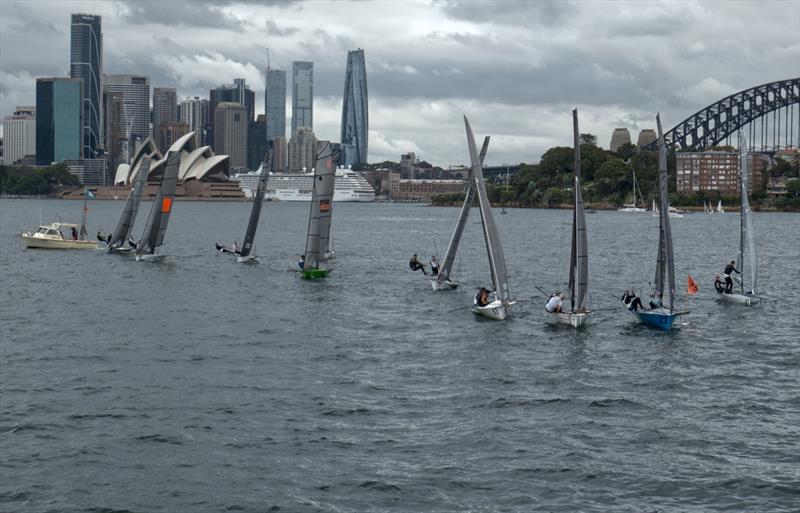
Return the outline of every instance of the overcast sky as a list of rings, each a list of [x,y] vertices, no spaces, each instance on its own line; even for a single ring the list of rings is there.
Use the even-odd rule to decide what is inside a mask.
[[[176,86],[179,96],[207,96],[210,88],[243,76],[256,94],[257,113],[264,111],[264,70],[269,47],[272,67],[290,70],[292,60],[314,61],[314,130],[318,138],[338,141],[347,50],[364,48],[367,66],[370,116],[369,161],[398,160],[401,153],[412,151],[432,163],[445,166],[468,161],[462,114],[468,115],[477,137],[493,136],[486,159],[489,164],[535,162],[548,147],[571,144],[571,108],[579,107],[582,132],[593,132],[607,149],[613,127],[629,127],[634,141],[640,128],[653,128],[655,112],[661,111],[666,130],[710,103],[736,91],[770,81],[800,76],[800,0],[672,2],[418,1],[163,1],[138,0],[90,1],[0,0],[0,109],[5,117],[18,105],[35,105],[35,77],[69,74],[70,12],[101,14],[104,38],[104,73],[149,75],[152,86]]]

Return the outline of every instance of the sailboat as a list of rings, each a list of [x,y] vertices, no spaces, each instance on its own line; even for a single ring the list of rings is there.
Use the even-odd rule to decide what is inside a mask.
[[[227,248],[216,243],[215,245],[218,251],[229,253],[235,256],[238,263],[258,263],[257,255],[252,254],[253,243],[257,228],[270,174],[272,159],[272,151],[268,150],[265,155],[264,160],[262,164],[257,188],[253,196],[253,204],[242,247],[240,248]]]
[[[635,171],[632,170],[633,184],[633,199],[632,203],[628,204],[623,204],[622,208],[618,209],[619,212],[646,212],[646,208],[637,206],[637,193],[638,187],[635,174]],[[641,192],[639,189],[638,196],[641,199]],[[646,205],[642,197],[642,205]]]
[[[659,158],[658,170],[660,203],[659,218],[659,236],[658,253],[655,277],[655,300],[659,305],[650,310],[640,310],[635,312],[639,320],[644,324],[667,331],[671,328],[676,317],[689,312],[677,312],[674,307],[675,293],[674,260],[673,246],[668,211],[668,194],[666,145],[664,139],[659,115],[657,115]]]
[[[458,286],[458,282],[452,279],[452,271],[453,265],[463,231],[471,208],[473,204],[476,189],[473,182],[472,170],[470,168],[468,179],[468,184],[464,200],[457,223],[448,245],[444,260],[437,275],[430,280],[433,291],[454,289]],[[486,135],[479,157],[481,164],[483,163],[489,142],[490,137]]]
[[[719,213],[723,213],[725,212],[722,205],[722,201],[720,199],[716,208],[716,212]]]
[[[325,261],[324,254],[328,249],[330,237],[330,229],[332,218],[333,197],[335,181],[335,173],[331,146],[329,141],[317,141],[317,156],[314,173],[311,203],[303,268],[301,272],[304,279],[315,279],[327,277],[331,270],[320,266]]]
[[[136,260],[155,260],[161,256],[156,252],[163,242],[175,194],[181,156],[179,152],[170,151],[167,156],[167,160],[158,191],[152,205],[143,235],[136,248]]]
[[[740,190],[741,196],[740,219],[740,239],[738,259],[743,278],[739,281],[740,289],[739,293],[719,293],[720,298],[731,302],[748,305],[752,305],[758,303],[760,299],[756,294],[757,278],[757,257],[752,220],[752,214],[749,203],[748,194],[749,182],[751,178],[746,153],[746,140],[740,136]],[[749,265],[751,286],[746,292],[744,284],[744,278],[745,256]]]
[[[577,109],[573,109],[574,142],[574,197],[569,281],[570,307],[569,311],[549,313],[550,319],[554,320],[559,323],[568,324],[576,328],[586,323],[590,312],[587,308],[588,274],[588,247],[585,217],[581,186],[581,160]]]
[[[471,173],[478,200],[492,280],[494,298],[483,305],[479,304],[477,296],[473,300],[473,313],[497,320],[503,320],[509,315],[510,307],[517,302],[511,299],[510,294],[503,250],[499,234],[493,219],[491,208],[485,186],[481,163],[475,143],[473,133],[466,116],[464,118],[472,169]]]
[[[129,241],[140,203],[142,192],[146,184],[151,159],[145,156],[135,178],[133,187],[129,194],[118,222],[107,243],[106,251],[111,252],[128,252],[132,251],[136,248],[128,243]]]

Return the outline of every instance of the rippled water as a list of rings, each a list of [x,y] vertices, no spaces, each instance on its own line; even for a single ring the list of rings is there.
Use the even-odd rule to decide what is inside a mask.
[[[305,282],[287,270],[304,246],[308,204],[267,203],[256,242],[260,266],[240,266],[213,250],[213,243],[242,239],[249,203],[176,203],[163,252],[171,256],[155,265],[104,252],[26,251],[15,234],[43,219],[79,219],[79,202],[4,200],[0,201],[0,387],[0,511],[130,511],[135,512],[300,511],[631,511],[797,511],[800,507],[798,363],[800,303],[800,215],[756,213],[754,222],[761,255],[761,288],[768,299],[758,308],[716,303],[710,282],[738,247],[738,215],[695,215],[673,220],[677,274],[683,284],[689,271],[702,287],[699,296],[682,302],[692,311],[678,330],[665,334],[637,325],[616,301],[628,285],[645,291],[653,275],[658,221],[649,214],[600,213],[588,217],[592,305],[597,309],[595,324],[581,331],[548,326],[536,285],[548,291],[565,285],[569,245],[569,211],[513,209],[496,217],[506,251],[512,294],[523,299],[508,322],[481,321],[466,308],[476,288],[490,281],[477,214],[472,216],[458,261],[462,289],[434,294],[421,274],[408,271],[409,255],[443,253],[458,209],[392,204],[337,204],[334,212],[335,270],[326,282]],[[123,202],[91,202],[89,233],[112,229]]]

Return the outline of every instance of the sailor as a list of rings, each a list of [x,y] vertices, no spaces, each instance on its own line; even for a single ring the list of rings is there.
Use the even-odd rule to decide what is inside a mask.
[[[300,255],[299,259],[297,263],[298,266],[300,270],[303,270],[305,264],[304,255]]]
[[[637,297],[633,289],[627,290],[627,288],[621,299],[626,306],[629,310],[634,312],[642,308],[641,298]]]
[[[562,313],[562,303],[565,296],[563,293],[553,293],[549,298],[547,303],[545,307],[546,311],[550,313]]]
[[[414,254],[410,260],[409,262],[409,266],[412,271],[422,270],[424,275],[427,275],[427,273],[424,266],[419,260],[417,254]]]
[[[238,241],[234,241],[232,245],[232,253],[238,255],[240,254],[240,248],[238,244]]]
[[[719,293],[723,293],[725,289],[725,286],[720,279],[720,275],[716,273],[715,277],[714,286],[717,292]]]
[[[429,263],[431,268],[431,274],[435,276],[438,275],[439,271],[439,265],[437,257],[433,254]]]
[[[74,226],[72,227],[71,228],[71,235],[73,240],[78,240],[78,234],[77,230]]]
[[[662,300],[662,293],[656,289],[651,296],[649,301],[649,305],[651,309],[655,309],[660,307],[663,305]]]
[[[129,237],[128,241],[127,241],[130,246],[134,249],[137,249],[137,242],[133,240],[133,239]],[[109,239],[110,241],[110,237],[109,235]]]
[[[482,286],[476,294],[475,301],[478,306],[483,307],[487,306],[490,302],[489,297],[489,290],[483,287]]]
[[[102,235],[100,231],[98,231],[96,236],[98,241],[102,242],[106,242],[106,237]]]
[[[724,279],[725,277],[725,293],[732,293],[733,282],[731,275],[734,272],[741,275],[741,272],[735,268],[735,260],[731,260],[729,264],[725,268],[723,274]]]

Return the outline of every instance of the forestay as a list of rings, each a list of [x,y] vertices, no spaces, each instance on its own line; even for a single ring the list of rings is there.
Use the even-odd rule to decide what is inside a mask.
[[[571,294],[571,309],[573,313],[582,312],[586,310],[586,299],[588,288],[588,247],[584,205],[582,200],[581,179],[581,159],[577,109],[573,109],[574,144],[574,197],[570,275],[569,287]]]
[[[475,189],[473,182],[472,170],[470,168],[465,197],[456,226],[450,240],[444,259],[443,263],[437,277],[437,282],[442,283],[449,280],[452,268],[455,258],[471,207],[472,207],[475,194]],[[482,165],[487,151],[490,137],[486,135],[479,158]]]
[[[481,164],[470,125],[465,115],[465,123],[472,169],[472,178],[478,199],[487,251],[489,260],[493,286],[497,299],[504,303],[510,302],[510,297],[504,255],[498,231],[494,222],[487,194]]]
[[[151,160],[149,157],[144,157],[134,180],[134,185],[127,199],[121,216],[113,232],[108,245],[110,249],[118,248],[124,244],[129,238],[137,215],[143,189],[145,187]]]
[[[750,268],[752,294],[755,295],[757,290],[757,253],[755,243],[751,209],[749,203],[748,192],[751,176],[746,152],[747,142],[745,138],[741,137],[740,148],[740,167],[741,171],[740,184],[741,199],[740,224],[740,245],[739,258],[740,266],[744,266],[745,258],[745,249],[749,254],[748,264]],[[744,285],[744,281],[741,282],[741,292],[745,294]]]
[[[660,113],[657,117],[659,158],[658,167],[659,193],[660,199],[659,219],[660,229],[657,263],[655,277],[656,294],[661,296],[662,304],[668,307],[671,313],[674,309],[675,282],[674,277],[674,257],[668,209],[668,187],[666,147],[661,126]]]
[[[333,200],[335,173],[330,141],[317,141],[317,155],[315,167],[305,255],[305,268],[319,268],[319,263],[324,260],[324,253],[329,245],[330,229],[332,217]]]
[[[137,255],[148,253],[153,254],[158,246],[162,246],[176,190],[176,185],[180,162],[180,152],[170,151],[167,157],[167,162],[157,195],[153,203],[143,236],[137,247]]]
[[[238,257],[247,257],[251,252],[255,235],[257,230],[261,210],[269,179],[269,174],[272,168],[272,151],[270,148],[265,155],[261,168],[261,173],[255,194],[253,199],[254,201],[242,247]]]

